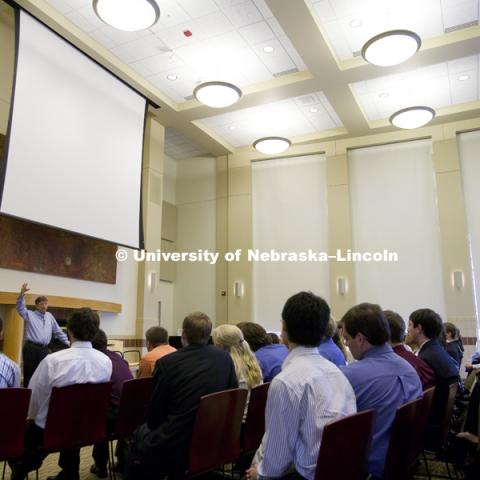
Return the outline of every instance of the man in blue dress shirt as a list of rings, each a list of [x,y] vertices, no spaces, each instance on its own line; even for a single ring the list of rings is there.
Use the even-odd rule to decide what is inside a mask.
[[[343,334],[354,357],[358,361],[341,368],[343,372],[351,383],[356,395],[358,412],[373,408],[376,412],[373,430],[373,435],[368,460],[368,471],[375,478],[383,478],[384,468],[390,437],[390,429],[398,407],[422,396],[422,387],[418,375],[412,366],[402,358],[396,354],[388,343],[390,335],[389,326],[379,305],[364,303],[351,308],[343,317],[344,330]]]
[[[67,335],[62,331],[54,317],[51,313],[47,312],[48,306],[48,298],[42,295],[35,300],[36,311],[28,310],[25,303],[25,293],[29,291],[28,284],[24,283],[21,288],[17,301],[16,306],[18,314],[24,319],[25,329],[25,342],[22,353],[23,357],[24,373],[24,386],[27,387],[32,376],[40,362],[48,355],[48,346],[53,336],[68,346],[70,345]]]

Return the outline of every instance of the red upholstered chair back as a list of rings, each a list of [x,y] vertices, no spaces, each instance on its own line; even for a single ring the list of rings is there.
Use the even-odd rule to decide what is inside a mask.
[[[129,380],[124,382],[115,426],[114,435],[115,438],[124,438],[133,433],[133,431],[145,421],[146,408],[151,398],[153,390],[153,376]]]
[[[260,444],[265,430],[265,409],[270,383],[266,383],[253,388],[251,391],[247,414],[245,422],[243,426],[243,444],[242,449],[244,454],[247,454],[256,451]]]
[[[44,435],[44,449],[46,453],[55,452],[64,449],[70,449],[79,448],[106,440],[106,427],[107,411],[111,392],[112,384],[109,382],[97,384],[79,384],[63,387],[53,387],[50,400]]]
[[[247,394],[247,389],[232,389],[204,396],[201,398],[193,429],[190,447],[189,462],[189,475],[210,471],[225,464],[233,461],[240,456],[240,432]]]
[[[417,445],[416,441],[420,432],[420,416],[422,408],[423,397],[415,400],[398,407],[390,432],[390,440],[385,467],[384,478],[390,480],[403,480],[409,477],[410,472],[416,459]]]
[[[25,427],[31,394],[31,390],[23,388],[2,388],[0,391],[0,461],[11,460],[17,459],[23,453]]]
[[[425,442],[428,423],[430,416],[431,408],[435,392],[435,387],[431,387],[423,392],[423,396],[418,421],[419,425],[417,442],[416,443],[416,448],[414,457],[417,458],[423,451]]]
[[[367,410],[331,422],[325,426],[322,437],[315,475],[315,480],[334,479],[364,480],[366,476],[367,455],[371,440],[372,428],[375,413],[374,410]]]

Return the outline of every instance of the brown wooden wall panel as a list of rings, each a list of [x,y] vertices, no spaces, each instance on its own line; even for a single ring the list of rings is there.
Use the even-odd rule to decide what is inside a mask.
[[[5,268],[72,278],[114,284],[116,280],[116,268],[117,264],[115,254],[117,247],[104,241],[98,240],[13,218],[0,215],[0,267]]]

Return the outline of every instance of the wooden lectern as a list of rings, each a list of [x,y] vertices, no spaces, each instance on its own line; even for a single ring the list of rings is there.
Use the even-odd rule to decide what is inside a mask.
[[[20,364],[23,341],[24,327],[24,320],[20,317],[16,311],[16,303],[18,296],[18,292],[0,292],[0,303],[6,306],[3,339],[3,352],[16,363]],[[48,295],[48,299],[49,307],[72,308],[90,307],[93,310],[101,312],[107,312],[118,313],[123,309],[121,304],[85,299],[69,297]],[[41,294],[30,294],[25,295],[26,306],[30,308],[34,308],[34,300]]]

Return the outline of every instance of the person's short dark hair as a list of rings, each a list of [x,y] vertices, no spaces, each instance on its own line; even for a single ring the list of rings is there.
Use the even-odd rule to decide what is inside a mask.
[[[430,309],[426,308],[424,309],[418,309],[411,313],[409,319],[412,323],[414,327],[421,325],[422,327],[423,333],[427,338],[432,339],[438,339],[443,331],[443,327],[441,317],[437,313]]]
[[[267,345],[271,345],[272,340],[267,333],[263,326],[259,324],[252,322],[241,322],[236,325],[242,331],[244,338],[254,352]]]
[[[366,303],[362,303],[349,309],[345,314],[342,319],[344,327],[350,337],[354,338],[358,333],[362,333],[371,345],[379,346],[385,344],[390,338],[390,328],[388,323],[380,306],[376,304]]]
[[[77,341],[92,341],[98,331],[98,327],[92,310],[87,307],[86,307],[75,310],[69,317],[67,323],[67,328]]]
[[[450,333],[453,339],[457,339],[460,337],[460,333],[458,327],[457,329],[456,325],[450,322],[445,322],[443,325],[444,328],[446,333]]]
[[[389,310],[384,310],[384,315],[389,325],[390,329],[390,339],[392,343],[400,343],[404,342],[406,334],[406,326],[405,322],[401,316],[397,313],[393,311]]]
[[[95,336],[92,341],[92,347],[97,350],[104,351],[107,349],[108,342],[106,333],[103,330],[99,329],[98,330]]]
[[[92,310],[92,313],[94,321],[98,329],[100,326],[100,317],[97,311],[96,310]]]
[[[45,296],[38,296],[35,300],[35,305],[37,305],[42,302],[48,302],[48,298]]]
[[[162,327],[156,326],[149,328],[146,332],[145,336],[147,341],[154,347],[159,346],[157,345],[167,344],[169,336],[167,330]]]
[[[190,345],[206,345],[209,340],[212,328],[212,323],[209,317],[205,314],[201,312],[193,312],[186,316],[182,326],[184,331],[185,337]]]
[[[280,342],[279,336],[274,332],[268,332],[267,334],[270,338],[272,344],[279,344]]]
[[[326,301],[322,298],[313,294],[312,292],[299,292],[288,299],[282,311],[282,316],[289,341],[302,346],[313,347],[318,346],[325,333],[326,328],[330,318],[330,309]]]

